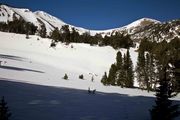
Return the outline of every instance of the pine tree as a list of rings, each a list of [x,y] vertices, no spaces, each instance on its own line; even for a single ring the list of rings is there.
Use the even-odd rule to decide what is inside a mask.
[[[101,83],[103,83],[103,85],[108,85],[108,83],[107,78],[108,80],[107,73],[105,71],[104,74],[101,80]]]
[[[146,66],[145,66],[148,79],[147,80],[148,84],[146,84],[146,87],[148,91],[153,90],[155,90],[157,83],[157,79],[158,81],[157,74],[155,66],[156,68],[156,66],[154,57],[152,53],[147,53],[146,56]]]
[[[139,82],[139,87],[143,89],[147,89],[149,91],[155,89],[157,76],[156,77],[155,68],[155,63],[154,58],[152,53],[146,53],[145,55],[143,51],[139,51],[138,55],[138,59],[136,69],[138,84]]]
[[[79,79],[84,79],[84,77],[82,73],[80,76],[79,74]]]
[[[107,80],[107,84],[110,85],[116,85],[116,76],[117,68],[115,64],[112,64],[110,69],[109,72],[108,79]]]
[[[125,87],[132,88],[134,83],[134,79],[133,64],[129,53],[129,49],[128,48],[126,55],[124,55],[124,67],[126,79],[125,83]]]
[[[71,37],[71,42],[73,42],[77,43],[79,39],[79,33],[74,29],[76,28],[72,28]]]
[[[59,28],[55,28],[52,32],[50,38],[54,40],[53,42],[57,42],[62,41],[62,38],[60,33],[58,29]]]
[[[69,43],[71,40],[71,34],[69,29],[69,25],[66,25],[62,26],[60,31],[61,31],[62,36],[63,40],[63,42]]]
[[[167,79],[167,74],[166,74],[167,72],[166,67],[162,67],[164,68],[162,69],[160,77],[161,77],[159,83],[160,86],[157,88],[156,93],[156,104],[157,105],[153,106],[152,110],[150,110],[151,118],[151,120],[172,120],[176,117],[180,115],[180,111],[178,111],[178,107],[180,106],[176,105],[172,105],[172,100],[170,100],[168,99],[172,97],[172,87],[169,79]]]
[[[47,37],[46,36],[46,28],[44,24],[42,26],[41,24],[41,29],[39,31],[39,35],[43,38]]]
[[[137,80],[139,84],[139,87],[143,89],[144,87],[145,89],[145,69],[144,71],[145,67],[145,61],[144,52],[139,51],[138,55],[138,59],[136,69],[137,76]]]
[[[120,51],[117,52],[116,63],[117,68],[116,77],[116,81],[118,86],[124,87],[125,81],[125,73],[123,67],[123,60],[122,55]]]
[[[0,102],[0,120],[9,120],[9,119],[11,115],[11,112],[10,114],[9,109],[6,102],[5,101],[4,97],[3,96]]]
[[[63,79],[68,80],[68,75],[66,73],[63,78]]]

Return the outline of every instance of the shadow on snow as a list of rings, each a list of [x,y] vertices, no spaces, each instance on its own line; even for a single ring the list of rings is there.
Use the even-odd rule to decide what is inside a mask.
[[[150,118],[149,113],[149,109],[151,109],[154,102],[154,98],[150,97],[136,96],[131,96],[119,94],[112,93],[106,93],[96,92],[96,94],[88,94],[88,90],[81,90],[62,88],[55,87],[51,87],[22,83],[14,82],[10,82],[3,78],[0,78],[0,96],[4,95],[10,109],[12,113],[11,119],[16,120],[149,120]],[[180,101],[175,101],[179,103]]]
[[[0,58],[8,59],[13,60],[19,61],[23,61],[24,58],[16,56],[10,55],[0,54]]]
[[[0,69],[5,69],[19,71],[27,71],[31,72],[44,73],[44,72],[36,70],[23,68],[10,66],[0,66]]]

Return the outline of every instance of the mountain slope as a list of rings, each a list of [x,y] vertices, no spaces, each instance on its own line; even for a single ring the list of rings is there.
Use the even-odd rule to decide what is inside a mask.
[[[115,34],[115,32],[121,32],[119,33],[129,34],[133,40],[137,40],[141,39],[145,37],[150,39],[151,40],[161,41],[161,40],[165,39],[169,40],[175,37],[180,37],[180,21],[179,19],[170,21],[168,22],[160,23],[162,22],[153,19],[147,18],[143,18],[135,21],[125,26],[113,29],[105,30],[88,30],[83,28],[70,25],[55,17],[45,12],[41,11],[39,11],[33,12],[28,9],[22,8],[15,8],[4,5],[0,5],[0,22],[5,22],[12,21],[16,19],[22,19],[26,21],[26,22],[30,22],[32,23],[40,29],[43,24],[46,28],[47,35],[49,35],[56,27],[60,29],[64,25],[69,25],[70,30],[74,27],[76,31],[77,31],[81,34],[86,32],[90,32],[91,35],[100,34],[103,36],[107,35],[108,36]]]
[[[65,25],[69,25],[71,30],[72,27],[76,27],[75,28],[78,32],[82,34],[83,33],[87,31],[89,31],[88,30],[78,27],[73,26],[68,24],[57,18],[45,12],[41,11],[39,11],[33,12],[28,9],[22,8],[15,8],[4,5],[0,5],[0,22],[5,22],[12,21],[16,19],[22,19],[26,21],[26,22],[30,22],[34,24],[34,25],[38,27],[38,29],[41,29],[41,25],[45,25],[47,32],[48,36],[56,27],[60,29],[61,27]]]

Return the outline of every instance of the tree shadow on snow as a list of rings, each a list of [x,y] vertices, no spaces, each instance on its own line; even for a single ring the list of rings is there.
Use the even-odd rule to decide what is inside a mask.
[[[8,103],[8,105],[12,113],[12,119],[15,120],[150,120],[149,109],[151,109],[155,98],[151,97],[137,96],[129,96],[127,95],[96,92],[96,94],[88,94],[88,90],[80,90],[63,88],[53,87],[42,86],[15,82],[9,82],[4,78],[0,78],[0,96],[4,95]],[[180,101],[176,101],[174,102],[180,103]]]
[[[23,61],[24,58],[17,56],[10,55],[0,54],[0,58],[8,59],[13,60],[19,61]]]
[[[0,69],[5,69],[19,71],[27,71],[31,72],[44,73],[44,72],[36,70],[23,68],[19,67],[7,66],[3,66],[5,65],[1,66],[0,65]]]

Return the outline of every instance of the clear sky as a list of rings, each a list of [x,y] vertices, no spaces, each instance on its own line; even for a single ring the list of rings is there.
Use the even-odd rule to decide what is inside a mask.
[[[9,4],[9,5],[17,7],[23,7],[31,9],[32,11],[41,10],[59,18],[65,22],[73,25],[83,27],[89,29],[98,29],[98,30],[114,28],[123,26],[141,18],[146,17],[154,19],[161,21],[166,21],[180,18],[180,0],[0,0],[1,3]]]

